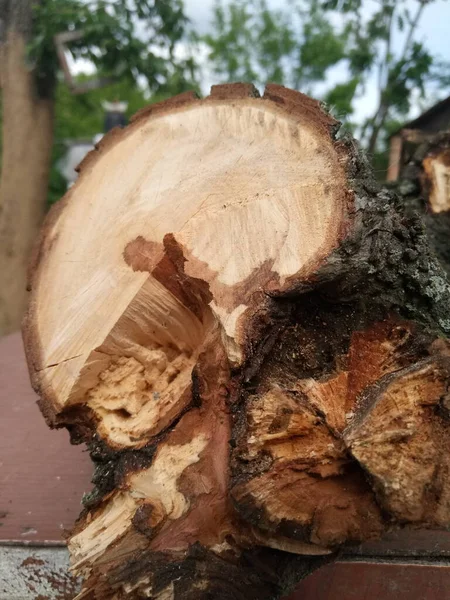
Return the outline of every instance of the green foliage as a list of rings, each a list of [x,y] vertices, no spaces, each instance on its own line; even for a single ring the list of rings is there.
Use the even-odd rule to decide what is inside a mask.
[[[353,109],[352,103],[356,89],[359,83],[358,77],[354,77],[347,82],[335,85],[326,95],[324,99],[330,110],[335,116],[342,120],[345,120],[352,115]]]
[[[363,123],[359,132],[363,143],[373,155],[384,146],[384,134],[388,121],[406,119],[411,108],[411,101],[417,97],[417,92],[423,98],[429,85],[437,82],[445,83],[450,73],[449,65],[439,63],[439,69],[435,68],[439,62],[428,52],[425,46],[414,39],[424,10],[433,0],[380,0],[376,3],[371,3],[366,0],[321,0],[321,6],[332,19],[338,15],[345,20],[348,35],[345,62],[348,66],[351,75],[359,80],[354,90],[354,99],[363,94],[368,81],[376,79],[378,87],[379,102],[374,114]]]
[[[220,1],[216,2],[214,10],[214,18],[215,30],[213,34],[197,38],[208,46],[210,59],[217,74],[229,81],[241,80],[259,82],[263,79],[269,79],[276,82],[284,80],[286,76],[284,69],[283,60],[295,47],[292,30],[286,15],[279,11],[269,11],[265,0],[235,0],[227,5]]]
[[[306,8],[299,3],[297,7],[297,13],[300,20],[301,26],[296,39],[300,41],[297,56],[297,64],[293,67],[296,75],[295,81],[297,88],[301,86],[308,90],[311,83],[319,82],[325,80],[329,69],[344,59],[346,48],[348,32],[344,29],[340,32],[326,17],[316,1],[306,3]]]
[[[90,138],[94,135],[103,131],[104,111],[102,107],[102,101],[113,101],[117,98],[128,103],[127,115],[130,116],[148,103],[149,99],[138,86],[130,86],[126,79],[114,83],[106,87],[94,90],[78,95],[73,95],[64,83],[60,83],[57,88],[56,95],[55,128],[55,137],[59,140],[81,138]],[[79,78],[83,81],[87,78]]]
[[[213,33],[197,38],[206,44],[213,69],[217,75],[230,81],[245,80],[261,85],[269,81],[306,89],[311,82],[322,80],[330,67],[338,63],[344,56],[346,35],[345,31],[337,32],[326,19],[317,1],[291,3],[290,10],[270,10],[266,0],[217,0],[214,9]]]
[[[181,59],[175,53],[178,44],[183,38],[187,24],[181,0],[40,0],[33,3],[33,35],[29,45],[29,58],[34,68],[41,94],[51,93],[59,68],[59,63],[54,40],[55,35],[70,31],[82,32],[82,37],[68,45],[72,58],[89,60],[103,76],[111,76],[118,80],[125,79],[136,83],[139,77],[145,80],[149,90],[167,89],[171,93],[178,92],[194,79],[195,64],[191,56]]]

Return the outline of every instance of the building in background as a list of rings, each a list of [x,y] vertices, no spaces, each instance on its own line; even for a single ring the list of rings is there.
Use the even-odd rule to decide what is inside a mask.
[[[78,174],[75,169],[80,163],[89,151],[93,149],[98,142],[102,139],[103,135],[115,127],[123,127],[127,124],[126,111],[128,107],[128,103],[115,100],[112,102],[105,101],[101,103],[105,111],[104,118],[104,132],[96,134],[91,140],[85,139],[65,140],[67,151],[63,158],[58,162],[58,168],[60,172],[66,180],[68,188],[72,186],[78,177]]]
[[[407,123],[400,129],[391,136],[390,141],[389,163],[387,177],[387,181],[395,181],[400,177],[403,167],[408,163],[415,151],[418,145],[437,133],[450,131],[450,96],[439,102],[415,119]]]
[[[101,104],[105,112],[104,129],[104,133],[106,133],[115,127],[123,127],[127,124],[126,111],[128,107],[128,102],[120,102],[119,100],[115,100],[111,102],[106,101]]]

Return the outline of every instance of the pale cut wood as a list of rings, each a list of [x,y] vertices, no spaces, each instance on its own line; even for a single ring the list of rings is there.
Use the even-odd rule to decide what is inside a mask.
[[[237,367],[244,358],[245,333],[244,316],[254,291],[286,291],[305,279],[338,244],[340,234],[346,227],[351,194],[345,191],[345,165],[328,134],[326,116],[318,130],[306,110],[284,110],[273,99],[237,98],[232,102],[215,94],[203,101],[188,96],[174,108],[169,104],[161,110],[144,112],[124,132],[114,131],[80,167],[80,180],[68,196],[60,216],[48,226],[33,290],[31,345],[37,350],[34,356],[35,384],[44,391],[47,414],[57,416],[63,409],[85,401],[86,391],[91,390],[88,404],[102,424],[102,435],[114,445],[140,446],[167,425],[181,406],[203,338],[216,320],[221,324],[221,336],[231,363]],[[191,309],[151,273],[169,250],[181,249],[185,276],[203,281],[210,294],[209,302]],[[117,383],[135,386],[134,402],[121,400]],[[159,398],[151,403],[144,391],[146,378],[155,378],[159,380],[152,390]],[[101,382],[92,390],[92,383],[102,372]],[[176,377],[176,392],[166,383]],[[111,354],[123,357],[111,365]],[[126,425],[120,411],[128,410]]]
[[[24,329],[29,365],[43,411],[52,426],[68,426],[75,441],[86,441],[96,466],[95,491],[84,499],[85,509],[69,539],[74,571],[86,580],[78,599],[171,598],[172,600],[276,598],[312,570],[330,560],[337,548],[375,538],[404,525],[435,527],[450,524],[449,417],[450,350],[444,336],[450,332],[450,289],[436,260],[430,254],[421,225],[401,211],[394,196],[378,188],[351,138],[337,139],[337,124],[315,100],[278,86],[268,86],[262,99],[251,85],[238,84],[216,87],[205,101],[188,94],[142,111],[127,130],[113,132],[80,166],[80,180],[47,221],[32,270],[32,298]]]
[[[429,192],[429,202],[432,213],[438,213],[446,211],[450,211],[450,148],[444,149],[440,152],[436,152],[426,157],[423,162],[424,174],[428,178]]]

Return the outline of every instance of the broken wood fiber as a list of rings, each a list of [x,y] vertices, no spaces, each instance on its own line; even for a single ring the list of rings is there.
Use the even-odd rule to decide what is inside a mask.
[[[447,337],[450,329],[449,285],[418,218],[407,215],[394,192],[379,189],[365,160],[351,137],[337,137],[338,124],[315,100],[277,85],[268,85],[262,98],[250,84],[233,84],[215,87],[203,101],[189,93],[141,111],[129,127],[112,133],[81,163],[79,180],[47,218],[31,269],[31,300],[24,326],[28,363],[43,414],[52,427],[68,427],[74,442],[86,442],[95,465],[94,491],[84,499],[85,507],[68,540],[74,572],[85,579],[79,599],[276,599],[345,545],[357,544],[403,526],[444,527],[450,523],[449,379],[450,359]]]

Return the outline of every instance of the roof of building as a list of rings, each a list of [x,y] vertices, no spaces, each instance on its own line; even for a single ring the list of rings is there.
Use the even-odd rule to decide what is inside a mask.
[[[435,116],[442,111],[450,109],[450,96],[438,102],[432,106],[420,115],[414,119],[408,122],[403,124],[393,135],[404,129],[419,129],[426,124],[428,120]]]

